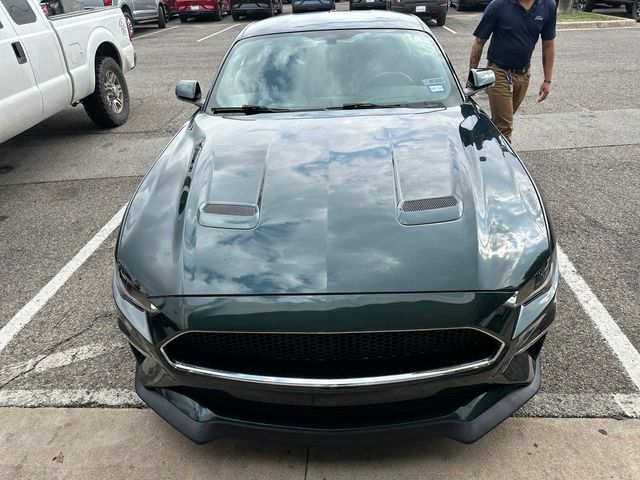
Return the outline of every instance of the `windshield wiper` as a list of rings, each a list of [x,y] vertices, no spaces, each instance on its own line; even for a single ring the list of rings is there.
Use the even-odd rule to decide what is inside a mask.
[[[243,113],[247,115],[257,114],[262,113],[274,113],[291,111],[291,109],[281,108],[273,108],[265,106],[259,105],[245,105],[238,107],[215,107],[211,109],[214,114],[223,113]]]
[[[337,108],[344,110],[367,109],[392,108],[400,108],[404,106],[403,104],[378,104],[366,102],[359,103],[346,103]]]

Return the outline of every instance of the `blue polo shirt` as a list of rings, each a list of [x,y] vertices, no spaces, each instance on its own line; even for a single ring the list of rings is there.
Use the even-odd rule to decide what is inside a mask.
[[[516,0],[492,0],[487,7],[479,24],[474,32],[474,36],[485,40],[491,38],[487,56],[488,60],[503,68],[514,68],[519,69],[527,67],[530,63],[535,46],[539,38],[546,40],[554,39],[556,35],[556,4],[554,0],[535,0],[530,9],[526,11]]]

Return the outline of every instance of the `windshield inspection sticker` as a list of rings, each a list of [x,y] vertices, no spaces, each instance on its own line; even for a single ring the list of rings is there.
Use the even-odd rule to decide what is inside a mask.
[[[428,87],[430,91],[430,92],[434,93],[439,92],[444,92],[445,90],[443,86],[441,85],[429,85]]]

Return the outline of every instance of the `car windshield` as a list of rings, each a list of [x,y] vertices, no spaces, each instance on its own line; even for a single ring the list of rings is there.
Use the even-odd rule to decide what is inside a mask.
[[[459,105],[462,100],[448,64],[433,38],[425,32],[406,30],[367,30],[336,30],[270,35],[244,39],[235,45],[228,56],[214,86],[209,105],[210,111],[222,111],[249,106],[255,107],[250,110],[245,109],[245,113],[278,110],[345,108],[375,108],[381,106],[442,107]]]

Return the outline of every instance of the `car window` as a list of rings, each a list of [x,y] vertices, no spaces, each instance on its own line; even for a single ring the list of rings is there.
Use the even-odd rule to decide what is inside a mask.
[[[29,4],[28,0],[0,0],[8,12],[12,20],[18,25],[22,25],[36,22],[36,17],[34,12]]]
[[[424,32],[397,30],[378,30],[370,29],[294,33],[264,36],[242,40],[233,47],[216,82],[211,99],[211,107],[235,107],[245,105],[258,105],[274,108],[336,108],[348,103],[407,104],[418,106],[449,106],[461,104],[461,97],[450,69],[442,53],[431,36]]]

